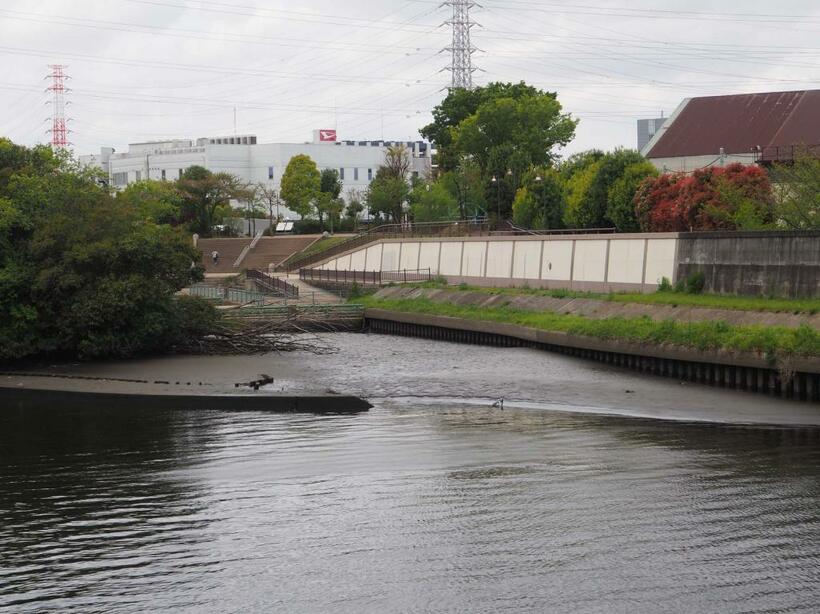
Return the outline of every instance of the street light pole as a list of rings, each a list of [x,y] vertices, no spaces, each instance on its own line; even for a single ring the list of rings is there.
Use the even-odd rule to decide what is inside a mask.
[[[500,182],[497,176],[493,174],[491,181],[492,183],[496,184],[497,190],[497,224],[500,224]]]

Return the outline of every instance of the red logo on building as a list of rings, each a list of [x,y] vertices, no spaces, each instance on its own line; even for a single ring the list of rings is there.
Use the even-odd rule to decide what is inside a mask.
[[[336,130],[328,130],[320,129],[319,132],[320,142],[335,142],[337,139],[337,135]]]

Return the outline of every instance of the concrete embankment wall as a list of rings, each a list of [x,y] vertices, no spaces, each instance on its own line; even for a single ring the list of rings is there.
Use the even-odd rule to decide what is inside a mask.
[[[481,308],[507,307],[519,310],[574,315],[595,319],[618,318],[636,318],[647,317],[657,321],[670,320],[681,323],[705,321],[719,321],[734,325],[779,326],[794,328],[805,325],[820,331],[820,314],[749,311],[699,307],[693,306],[645,304],[630,302],[620,302],[586,298],[562,298],[524,294],[491,294],[479,291],[460,291],[456,289],[417,288],[396,286],[383,288],[374,296],[387,300],[398,300],[424,298],[433,302]]]
[[[820,232],[704,232],[681,234],[679,240],[676,277],[685,279],[694,273],[701,272],[705,278],[705,291],[713,293],[811,298],[820,295]]]
[[[437,340],[507,347],[530,347],[598,361],[655,375],[671,377],[677,380],[748,391],[813,402],[820,402],[820,363],[815,359],[797,358],[775,369],[765,357],[747,353],[700,350],[679,347],[650,345],[617,340],[604,340],[536,329],[510,324],[472,320],[427,314],[396,312],[378,309],[365,309],[366,326],[373,332],[426,338]]]
[[[528,285],[532,287],[555,288],[601,292],[624,291],[653,292],[664,277],[674,283],[698,271],[706,275],[706,292],[793,297],[820,297],[820,232],[722,232],[717,233],[658,233],[636,234],[473,237],[381,240],[320,262],[314,267],[328,270],[383,271],[430,269],[432,274],[447,277],[451,282],[500,287]]]

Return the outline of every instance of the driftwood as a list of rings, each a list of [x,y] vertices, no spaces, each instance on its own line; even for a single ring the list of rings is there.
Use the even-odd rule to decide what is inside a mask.
[[[207,334],[176,345],[173,349],[176,353],[215,355],[244,355],[277,352],[304,351],[316,354],[325,354],[334,353],[338,350],[327,339],[317,335],[315,331],[333,332],[336,327],[322,319],[301,315],[297,318],[293,317],[270,319],[250,319],[226,317]]]

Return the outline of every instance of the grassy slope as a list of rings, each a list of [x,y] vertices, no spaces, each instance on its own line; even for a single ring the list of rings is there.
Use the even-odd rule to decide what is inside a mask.
[[[303,250],[292,255],[281,264],[285,264],[289,261],[298,257],[299,258],[306,255],[312,255],[327,250],[344,241],[350,239],[352,235],[340,236],[337,235],[326,238],[320,238]]]
[[[663,305],[684,306],[750,311],[758,311],[813,314],[820,313],[820,299],[788,299],[702,294],[689,294],[673,292],[658,292],[650,294],[630,293],[613,293],[607,294],[564,290],[560,289],[556,290],[521,288],[490,288],[464,285],[450,286],[436,282],[430,282],[419,286],[424,287],[446,289],[457,291],[471,291],[492,294],[521,294],[562,298],[587,298],[617,302]]]
[[[750,326],[732,326],[722,322],[706,322],[684,323],[669,320],[658,322],[645,317],[632,319],[616,318],[597,320],[574,315],[565,315],[548,312],[531,312],[507,308],[485,308],[436,303],[426,299],[385,300],[369,296],[356,297],[355,302],[371,307],[397,311],[423,313],[514,324],[551,331],[557,331],[603,339],[614,339],[653,344],[669,344],[700,349],[721,349],[763,353],[772,358],[794,354],[809,356],[820,356],[820,334],[808,325],[795,329],[780,327]]]

